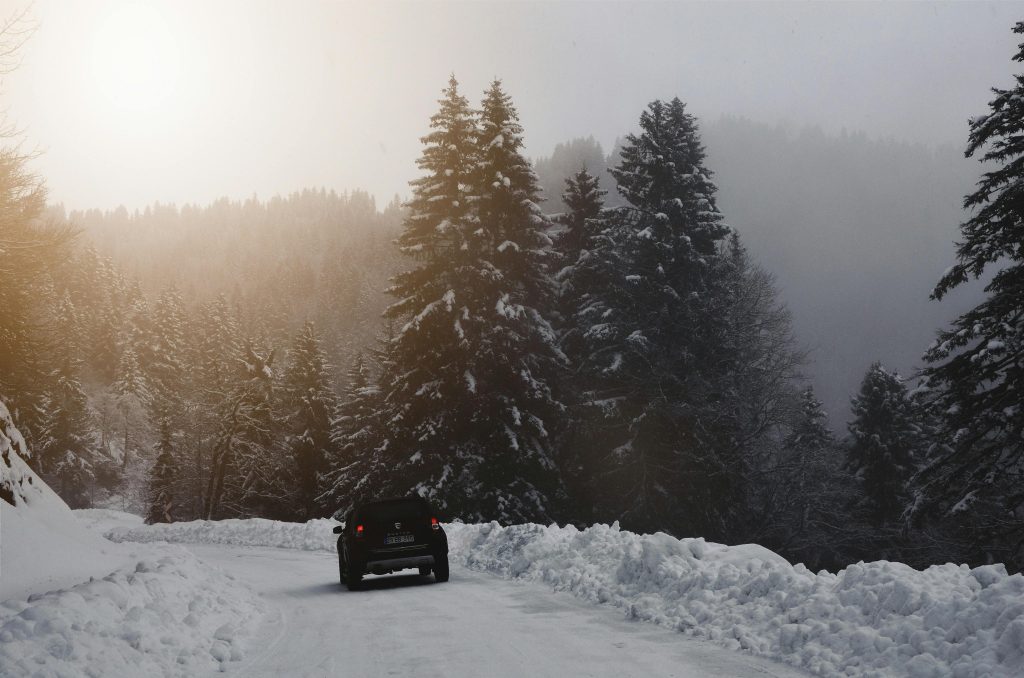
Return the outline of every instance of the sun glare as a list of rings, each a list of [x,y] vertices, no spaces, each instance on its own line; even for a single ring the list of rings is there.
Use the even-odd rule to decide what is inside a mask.
[[[164,108],[174,97],[181,79],[184,55],[181,44],[175,35],[167,18],[158,6],[134,2],[115,5],[103,20],[95,34],[93,49],[93,75],[98,91],[114,112],[133,114],[149,113]]]

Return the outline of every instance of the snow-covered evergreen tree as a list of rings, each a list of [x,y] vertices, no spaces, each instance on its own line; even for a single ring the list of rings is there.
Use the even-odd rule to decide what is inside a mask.
[[[161,420],[158,442],[156,448],[157,456],[149,472],[148,495],[149,499],[146,520],[148,524],[175,521],[175,488],[178,481],[177,464],[170,422],[168,418]]]
[[[1024,530],[1021,512],[1024,507],[1024,494],[1019,490],[1024,476],[1024,446],[1020,443],[1024,424],[1024,212],[1024,74],[1017,74],[1012,89],[994,88],[989,112],[971,121],[966,156],[979,155],[986,169],[974,192],[965,198],[964,207],[974,213],[961,227],[963,239],[957,246],[957,262],[944,274],[931,295],[941,300],[948,292],[991,269],[995,271],[986,287],[986,300],[957,318],[926,352],[924,375],[932,404],[945,421],[940,439],[945,444],[934,449],[929,465],[921,471],[917,482],[924,494],[918,508],[929,506],[939,515],[968,511],[993,501],[1002,526],[992,531],[1014,534],[1013,540],[1019,543]],[[1020,44],[1013,61],[1024,62],[1024,43]],[[1018,22],[1012,31],[1024,36],[1024,22]],[[1018,552],[1015,557],[1020,562],[1024,557]]]
[[[397,277],[391,291],[398,299],[388,314],[405,322],[393,340],[381,382],[384,406],[380,421],[387,434],[367,464],[376,482],[364,483],[368,490],[384,494],[422,493],[435,501],[444,514],[469,520],[494,519],[510,522],[551,519],[561,491],[550,438],[560,408],[550,389],[560,356],[546,313],[553,300],[551,281],[545,268],[550,242],[544,231],[550,226],[537,207],[538,189],[531,165],[522,154],[522,130],[512,103],[497,81],[487,90],[477,131],[467,124],[473,117],[453,80],[432,123],[435,132],[424,138],[425,150],[418,164],[428,174],[414,183],[414,194],[401,243],[405,252],[420,258],[420,267]]]
[[[320,495],[322,476],[327,472],[327,460],[331,455],[331,447],[335,438],[333,424],[338,404],[331,388],[331,374],[313,323],[307,322],[296,336],[283,377],[280,398],[287,431],[284,443],[293,465],[292,474],[296,481],[289,507],[298,517],[307,520],[318,515],[316,498]]]
[[[588,221],[596,219],[602,211],[606,191],[600,189],[598,177],[591,175],[585,166],[565,180],[565,189],[561,197],[567,208],[566,212],[559,215],[558,221],[564,228],[555,239],[555,248],[564,262],[570,264],[576,261],[593,233],[588,227]]]
[[[281,519],[287,515],[286,499],[287,489],[282,482],[287,476],[289,464],[274,452],[273,442],[276,431],[276,420],[272,405],[275,376],[273,369],[274,352],[261,349],[249,342],[236,363],[236,372],[229,391],[218,409],[220,428],[210,452],[210,470],[204,500],[203,516],[208,520],[229,517],[262,516]]]
[[[96,443],[86,397],[80,381],[80,364],[78,338],[78,318],[70,297],[66,294],[59,304],[56,320],[56,344],[58,349],[53,370],[48,380],[47,392],[43,407],[45,414],[44,427],[41,437],[42,468],[47,479],[71,508],[82,508],[90,505],[89,491],[97,458]]]
[[[784,449],[798,459],[805,460],[815,457],[835,443],[834,435],[827,425],[827,415],[816,396],[812,387],[808,386],[800,393],[799,408],[794,424],[784,440]]]
[[[598,178],[582,168],[566,179],[562,200],[568,209],[556,219],[565,228],[555,236],[554,248],[560,268],[555,277],[558,284],[557,298],[559,315],[557,319],[561,348],[568,360],[568,370],[563,376],[561,392],[567,403],[568,413],[559,442],[562,475],[569,491],[573,519],[589,523],[592,500],[589,495],[585,470],[588,432],[582,427],[581,402],[586,399],[578,365],[591,357],[585,355],[586,347],[583,337],[585,328],[579,327],[577,315],[581,306],[588,308],[593,301],[608,301],[604,292],[609,284],[607,252],[593,251],[618,245],[602,233],[606,226],[600,218],[605,191],[600,189]],[[620,253],[612,252],[612,258],[616,260]]]
[[[7,405],[11,416],[34,454],[24,460],[39,473],[42,459],[39,447],[45,425],[43,406],[48,375],[54,366],[47,358],[50,328],[40,318],[60,299],[53,291],[51,274],[68,255],[68,247],[75,235],[69,227],[49,225],[40,218],[46,206],[46,191],[43,182],[28,169],[28,157],[15,143],[0,148],[0,397]]]
[[[152,333],[144,345],[140,358],[150,389],[151,418],[158,425],[164,419],[170,420],[173,434],[177,429],[184,414],[184,396],[186,392],[187,371],[186,314],[181,296],[176,288],[172,287],[162,292],[153,308]]]
[[[113,389],[117,410],[121,420],[122,444],[122,467],[128,467],[133,450],[139,449],[139,441],[133,438],[143,433],[146,426],[145,413],[150,403],[151,396],[134,349],[130,343],[124,349],[118,362]]]
[[[337,512],[339,507],[351,500],[351,495],[360,493],[360,485],[369,463],[380,443],[384,431],[378,418],[381,411],[381,391],[372,378],[368,364],[360,352],[348,370],[346,385],[334,421],[331,454],[325,479],[325,492],[318,500],[327,512]]]
[[[888,371],[877,361],[868,370],[857,394],[852,400],[852,420],[848,426],[850,437],[847,453],[847,466],[859,481],[860,487],[857,503],[866,513],[868,519],[874,526],[881,526],[898,521],[902,515],[907,498],[909,481],[914,472],[921,446],[920,417],[902,379],[897,373]]]
[[[592,282],[577,282],[582,302],[575,322],[586,342],[580,372],[594,406],[590,419],[594,428],[591,463],[601,520],[618,518],[640,529],[662,529],[712,535],[722,532],[717,510],[734,499],[729,482],[732,460],[716,455],[719,433],[712,429],[718,415],[702,416],[709,404],[711,375],[718,363],[723,317],[715,274],[721,241],[728,232],[714,203],[715,187],[705,166],[696,121],[677,98],[668,103],[653,101],[640,118],[641,134],[629,136],[621,152],[621,163],[612,172],[629,206],[607,212],[604,227],[575,276],[588,276]]]

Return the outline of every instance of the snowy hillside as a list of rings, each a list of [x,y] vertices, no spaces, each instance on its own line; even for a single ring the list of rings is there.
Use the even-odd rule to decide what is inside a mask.
[[[241,658],[247,626],[259,621],[263,608],[253,592],[179,547],[147,547],[113,544],[90,527],[99,523],[127,525],[142,523],[138,517],[111,511],[83,511],[76,515],[27,465],[21,456],[30,453],[4,405],[0,402],[0,487],[4,493],[0,506],[0,676],[87,676],[193,675]]]
[[[447,524],[453,564],[505,578],[534,581],[594,603],[610,605],[624,610],[628,618],[652,622],[735,649],[741,649],[805,668],[820,676],[899,676],[928,677],[1019,676],[1024,670],[1024,575],[1008,576],[1003,567],[934,566],[924,571],[885,561],[853,565],[838,573],[813,573],[757,545],[726,546],[697,539],[677,539],[664,534],[639,535],[601,524],[587,529],[529,524],[505,527],[492,523],[479,525]],[[303,524],[238,520],[115,528],[108,536],[117,541],[200,543],[269,546],[334,553],[333,521],[318,520]]]
[[[4,404],[0,403],[0,537],[0,601],[40,590],[73,584],[93,576],[102,576],[125,563],[122,551],[97,535],[82,529],[70,509],[29,467],[24,460],[30,452]]]

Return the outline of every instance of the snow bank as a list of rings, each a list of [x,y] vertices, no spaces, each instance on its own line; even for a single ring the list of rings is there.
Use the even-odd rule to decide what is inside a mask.
[[[479,525],[447,524],[452,563],[507,578],[540,582],[590,601],[620,607],[632,618],[650,621],[725,645],[801,666],[821,676],[908,676],[915,678],[1006,676],[1024,676],[1024,575],[1008,575],[1003,567],[934,566],[923,571],[885,561],[853,565],[838,573],[813,573],[758,545],[725,546],[698,539],[677,539],[664,534],[639,535],[601,524],[584,530],[527,524],[503,528],[495,523]],[[235,520],[216,523],[201,522],[114,529],[109,536],[118,540],[224,543],[335,551],[334,521],[318,520],[303,524]]]
[[[335,551],[337,538],[332,531],[333,527],[341,523],[328,519],[315,519],[305,523],[292,523],[255,518],[251,519],[230,519],[219,521],[199,521],[120,527],[109,530],[105,536],[113,542],[150,542],[195,543],[274,547],[313,551]]]
[[[242,658],[242,644],[264,611],[261,601],[246,587],[217,570],[205,565],[185,550],[176,548],[174,553],[156,559],[142,560],[130,568],[65,589],[30,597],[27,602],[10,600],[0,605],[0,674],[7,676],[188,676],[228,667],[228,663]]]
[[[134,527],[144,524],[144,519],[140,516],[127,512],[111,509],[74,509],[72,512],[80,525],[92,531],[103,533],[114,527]]]
[[[629,617],[651,621],[730,646],[798,665],[822,676],[909,676],[916,678],[1003,676],[1024,676],[1024,575],[1008,576],[1003,566],[968,567],[949,564],[918,571],[902,564],[883,561],[853,565],[836,574],[811,572],[801,565],[793,566],[763,547],[751,545],[729,547],[693,539],[676,539],[664,534],[638,535],[601,524],[582,531],[569,527],[521,525],[504,528],[495,523],[484,525],[454,525],[447,527],[454,560],[463,566],[511,578],[539,581],[597,603],[607,603],[624,609]]]

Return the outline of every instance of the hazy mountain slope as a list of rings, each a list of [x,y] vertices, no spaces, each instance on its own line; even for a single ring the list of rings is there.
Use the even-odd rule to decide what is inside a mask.
[[[979,284],[940,304],[927,299],[932,287],[953,259],[953,246],[963,214],[960,204],[981,171],[976,162],[965,160],[959,147],[931,148],[888,141],[873,141],[862,135],[828,136],[814,129],[797,132],[739,119],[726,118],[701,126],[710,168],[715,172],[719,205],[728,223],[738,229],[754,256],[777,277],[784,301],[792,308],[797,337],[812,350],[808,373],[838,429],[849,416],[849,400],[866,368],[876,359],[909,375],[919,363],[919,357],[939,327],[979,298]],[[586,163],[596,174],[608,167],[594,167],[596,141],[579,139],[559,146],[552,157],[537,160],[537,170],[548,197],[545,209],[558,212],[564,207],[553,193],[563,185],[559,172]],[[606,163],[618,162],[613,151]]]

